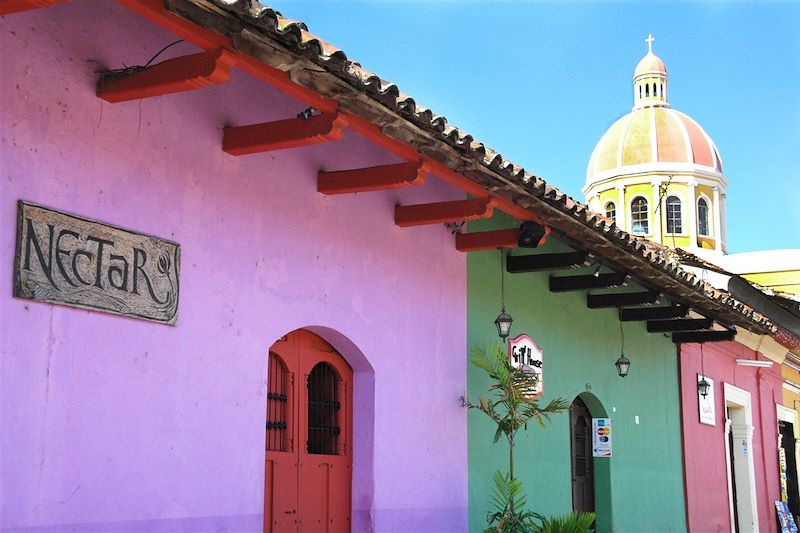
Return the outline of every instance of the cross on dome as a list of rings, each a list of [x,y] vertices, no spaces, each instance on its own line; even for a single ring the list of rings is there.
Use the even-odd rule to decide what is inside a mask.
[[[646,41],[648,45],[648,53],[652,53],[652,44],[655,40],[655,38],[651,35],[653,34],[649,34],[647,39],[645,39],[645,43]]]

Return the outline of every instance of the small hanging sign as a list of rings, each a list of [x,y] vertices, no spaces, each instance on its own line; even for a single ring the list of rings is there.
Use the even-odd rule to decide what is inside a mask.
[[[705,398],[698,392],[699,422],[703,424],[714,426],[716,425],[715,416],[714,380],[706,376],[704,377],[709,384],[708,392]],[[703,378],[702,374],[697,374],[697,383],[699,384]]]
[[[543,396],[543,353],[530,336],[526,334],[522,334],[509,341],[509,357],[512,366],[527,373],[531,373],[535,375],[537,379],[537,383],[531,392],[531,396]]]
[[[612,457],[612,439],[611,418],[592,418],[592,435],[593,457]]]

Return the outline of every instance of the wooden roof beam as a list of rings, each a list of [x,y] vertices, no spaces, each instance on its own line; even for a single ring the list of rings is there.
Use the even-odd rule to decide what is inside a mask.
[[[602,294],[587,294],[587,306],[591,309],[618,307],[643,304],[653,304],[658,302],[659,296],[659,291],[641,291],[637,292]]]
[[[28,10],[46,7],[62,2],[64,0],[0,0],[0,15],[5,15]]]
[[[126,72],[106,74],[98,81],[97,96],[110,103],[115,103],[197,89],[227,82],[235,62],[234,55],[220,48],[204,52],[170,59],[152,66],[133,69]]]
[[[340,139],[344,132],[345,124],[343,119],[336,113],[322,113],[304,118],[300,116],[293,118],[244,126],[225,128],[223,135],[223,149],[226,153],[237,156],[312,145]]]
[[[491,231],[456,234],[456,250],[463,252],[467,252],[491,250],[502,248],[517,248],[520,232],[519,228],[508,228],[510,229],[495,230]]]
[[[713,319],[705,318],[698,318],[694,319],[675,319],[653,320],[647,321],[647,331],[651,333],[684,331],[703,330],[712,328],[713,324]]]
[[[398,226],[403,227],[474,220],[491,217],[493,210],[493,200],[489,198],[478,198],[474,199],[403,206],[395,206],[395,222]]]
[[[688,314],[689,308],[681,305],[673,306],[650,307],[634,308],[619,308],[619,320],[624,322],[627,321],[634,321],[655,320],[684,317]]]
[[[423,184],[425,177],[422,161],[414,161],[403,163],[386,165],[360,169],[337,171],[322,171],[318,173],[318,182],[317,189],[320,193],[328,195],[376,191],[400,188]]]
[[[717,342],[733,341],[737,333],[735,328],[721,330],[723,331],[716,330],[696,331],[674,332],[671,334],[673,343],[694,343]]]
[[[581,251],[572,251],[574,252],[519,255],[507,257],[507,272],[512,273],[523,273],[541,271],[547,271],[565,268],[572,268],[586,265],[588,261],[588,253]]]
[[[550,277],[550,292],[563,292],[575,290],[597,289],[618,286],[625,284],[627,277],[627,273],[603,273],[596,276],[591,274],[587,275]]]

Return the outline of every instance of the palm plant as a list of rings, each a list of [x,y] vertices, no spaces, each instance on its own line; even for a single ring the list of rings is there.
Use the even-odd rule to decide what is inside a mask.
[[[497,428],[494,437],[495,444],[504,436],[509,446],[509,467],[507,475],[499,471],[494,475],[495,487],[493,501],[496,511],[488,516],[490,527],[485,531],[508,533],[536,530],[534,520],[542,518],[535,513],[524,510],[526,502],[521,483],[514,475],[514,453],[517,434],[521,428],[527,432],[528,422],[534,421],[544,428],[551,420],[551,415],[565,411],[569,407],[569,403],[561,397],[556,397],[543,407],[539,405],[538,399],[531,394],[539,380],[533,373],[529,373],[514,367],[502,346],[496,343],[488,353],[481,347],[473,348],[470,359],[472,364],[484,371],[490,379],[491,383],[488,389],[491,398],[478,397],[478,404],[467,403],[468,407],[480,410],[494,422]]]

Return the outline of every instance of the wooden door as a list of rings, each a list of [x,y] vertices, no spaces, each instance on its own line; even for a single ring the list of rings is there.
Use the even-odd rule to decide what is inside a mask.
[[[582,512],[595,512],[592,442],[591,434],[592,428],[592,420],[590,412],[583,401],[578,396],[570,407],[571,466],[572,480],[573,511],[577,513]]]
[[[281,339],[270,348],[268,381],[264,529],[269,532],[342,532],[350,530],[351,515],[352,443],[352,371],[342,357],[324,339],[304,330],[298,330]]]

